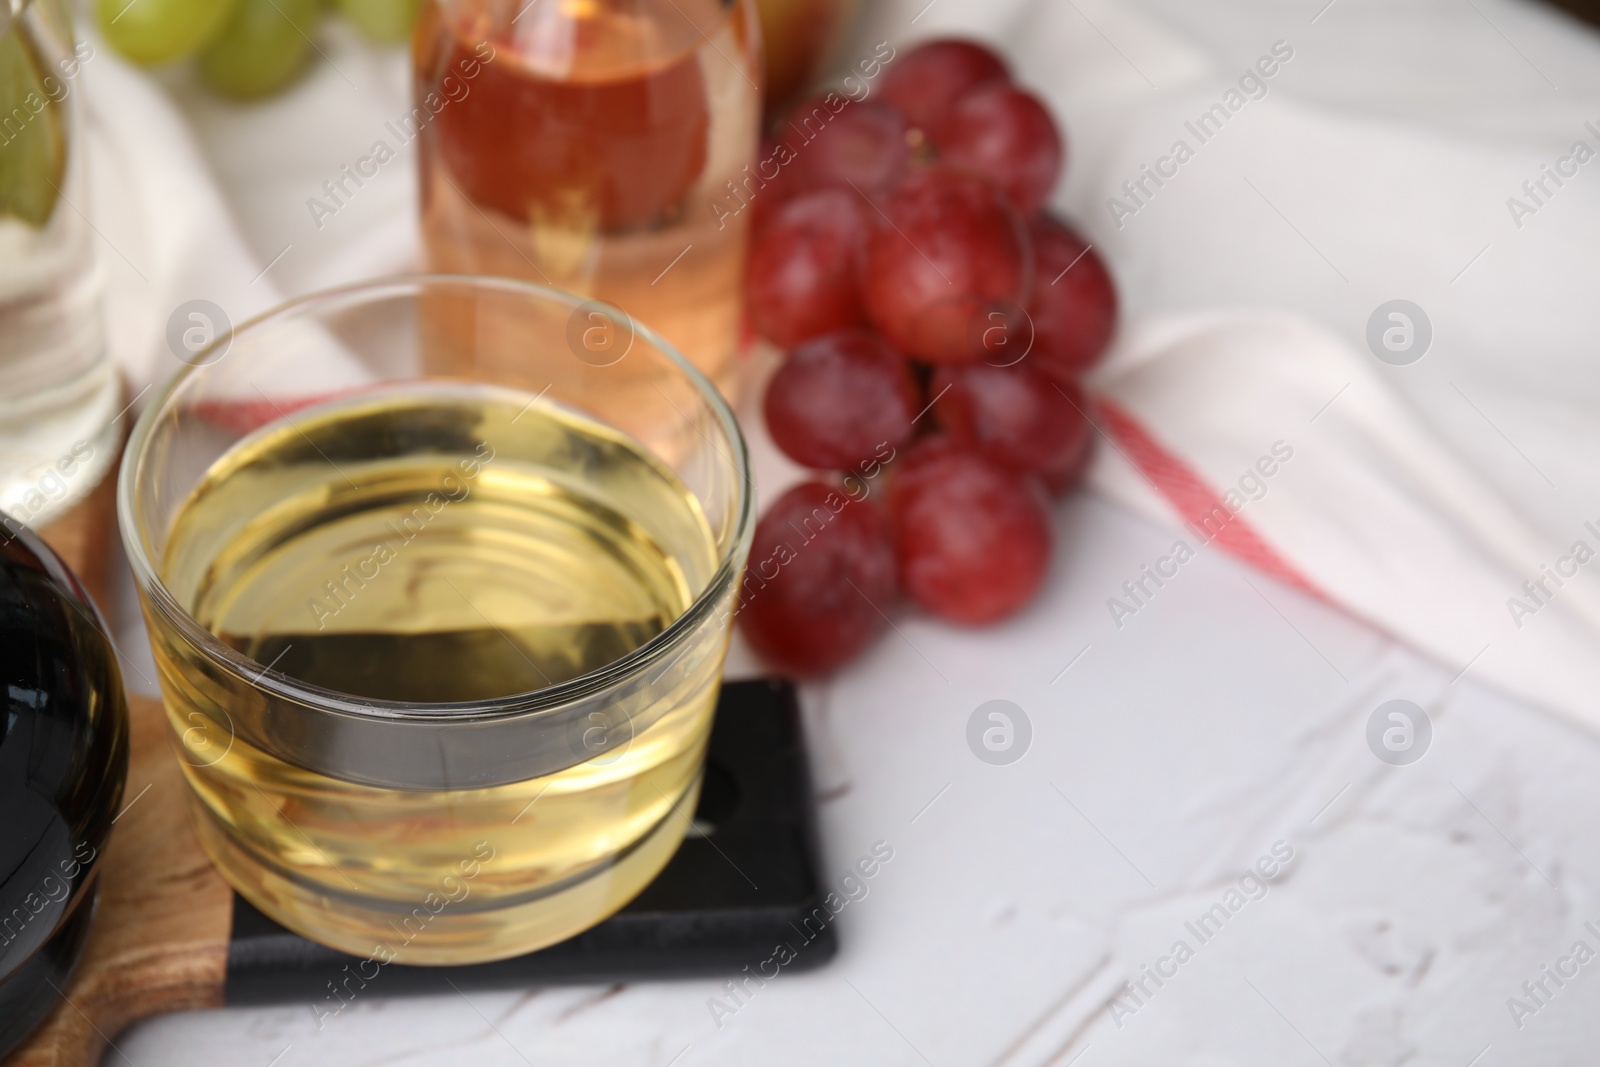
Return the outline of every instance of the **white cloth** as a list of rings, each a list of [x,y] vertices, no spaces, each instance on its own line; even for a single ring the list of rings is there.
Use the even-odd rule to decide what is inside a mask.
[[[958,4],[947,0],[930,8],[918,27],[961,28],[1008,46],[1021,79],[1045,94],[1068,130],[1068,178],[1054,201],[1084,230],[1113,269],[1125,307],[1124,330],[1114,356],[1092,380],[1220,493],[1281,439],[1296,456],[1240,516],[1290,565],[1335,603],[1436,658],[1453,675],[1462,670],[1600,727],[1600,584],[1567,556],[1577,541],[1600,554],[1600,536],[1584,525],[1600,516],[1600,374],[1594,360],[1600,261],[1600,158],[1562,163],[1580,140],[1600,154],[1600,34],[1553,9],[1522,2],[1323,0],[1289,7],[1266,0]],[[1418,303],[1432,322],[1432,347],[1410,366],[1381,364],[1365,343],[1368,316],[1394,298]],[[1093,485],[1136,509],[1172,522],[1177,513],[1113,448],[1103,448]],[[1246,99],[1204,143],[1191,127],[1275,46],[1293,57],[1275,64],[1263,99]],[[1194,152],[1161,187],[1148,180],[1137,202],[1124,191],[1182,139]],[[922,6],[908,0],[877,11],[884,33]],[[1522,583],[1546,578],[1540,565],[1577,572],[1530,594]],[[1136,211],[1112,211],[1113,196]]]
[[[85,20],[95,56],[85,65],[93,211],[110,280],[108,304],[111,347],[137,390],[165,380],[183,366],[166,342],[167,319],[179,305],[194,298],[213,301],[235,326],[293,296],[374,276],[418,269],[414,147],[401,146],[383,124],[410,112],[405,50],[367,46],[342,21],[328,21],[322,48],[339,59],[318,61],[292,91],[256,104],[238,105],[207,92],[181,67],[151,75],[133,68],[103,43]],[[327,202],[321,183],[339,178],[341,168],[366,155],[381,136],[400,153],[320,226],[307,205],[314,197]]]

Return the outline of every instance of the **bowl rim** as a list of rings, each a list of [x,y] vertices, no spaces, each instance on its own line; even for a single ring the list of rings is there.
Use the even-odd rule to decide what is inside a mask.
[[[429,272],[391,275],[320,290],[285,301],[219,334],[155,392],[136,422],[124,450],[117,485],[117,518],[123,544],[140,594],[214,664],[258,689],[312,711],[363,719],[436,724],[486,722],[551,712],[617,685],[678,648],[700,627],[739,579],[753,534],[755,495],[747,444],[733,411],[712,381],[664,338],[614,305],[534,282],[496,276]],[[205,353],[249,331],[329,307],[439,288],[459,288],[535,297],[573,308],[587,306],[627,321],[638,338],[653,346],[690,381],[714,414],[733,450],[722,457],[733,465],[736,478],[733,529],[712,576],[690,606],[660,632],[625,655],[583,675],[547,687],[491,699],[436,703],[366,698],[308,683],[273,669],[224,644],[182,607],[155,569],[135,507],[135,491],[152,432],[184,384],[211,365],[202,358]]]

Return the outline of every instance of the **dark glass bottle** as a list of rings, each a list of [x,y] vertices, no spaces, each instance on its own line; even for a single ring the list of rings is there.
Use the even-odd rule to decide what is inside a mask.
[[[64,989],[83,949],[96,898],[101,856],[122,795],[128,764],[127,706],[120,675],[102,619],[76,577],[41,540],[0,516],[0,1060],[10,1053],[61,999],[54,986]]]

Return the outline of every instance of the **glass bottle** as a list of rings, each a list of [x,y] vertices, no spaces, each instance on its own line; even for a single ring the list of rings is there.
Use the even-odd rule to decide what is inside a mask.
[[[60,559],[28,530],[12,536],[0,528],[0,1059],[4,1059],[58,1003],[82,952],[99,888],[100,861],[123,794],[128,762],[128,713],[120,675],[104,624],[84,589]]]
[[[50,523],[94,487],[115,457],[114,419],[121,404],[121,380],[106,348],[101,306],[103,279],[85,212],[88,198],[79,115],[80,70],[94,52],[88,42],[74,42],[67,0],[12,0],[0,6],[0,504],[13,522],[39,527]]]
[[[759,134],[761,64],[759,30],[751,0],[426,0],[419,20],[413,50],[416,106],[401,135],[419,139],[422,234],[430,270],[515,276],[606,301],[664,336],[728,393],[734,381],[749,212],[727,212],[728,183],[743,183]]]

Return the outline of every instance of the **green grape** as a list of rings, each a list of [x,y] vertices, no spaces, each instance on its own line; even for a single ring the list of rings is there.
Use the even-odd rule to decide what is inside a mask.
[[[193,53],[218,34],[233,11],[238,0],[95,0],[95,10],[98,24],[110,45],[129,60],[148,66],[164,64]]]
[[[65,173],[66,149],[61,106],[52,100],[44,79],[46,68],[32,42],[25,34],[25,24],[14,22],[8,31],[0,32],[0,113],[6,120],[0,127],[0,220],[11,215],[37,228],[46,224],[52,214]]]
[[[320,0],[239,0],[235,14],[220,34],[199,56],[199,67],[208,84],[225,95],[243,99],[267,95],[285,86],[300,72],[312,50],[311,37],[320,14]]]
[[[338,7],[369,39],[381,43],[396,43],[404,40],[409,36],[422,0],[337,0]]]

